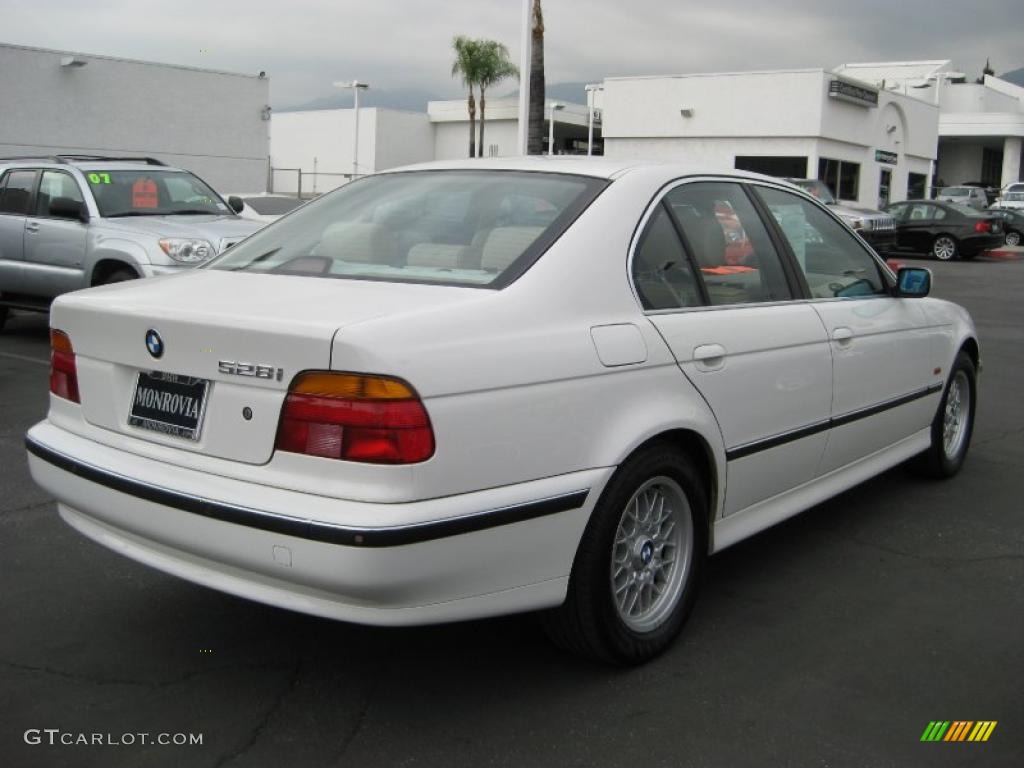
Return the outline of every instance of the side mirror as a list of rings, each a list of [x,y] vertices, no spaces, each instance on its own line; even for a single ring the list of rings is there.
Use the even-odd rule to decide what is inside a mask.
[[[908,267],[898,269],[897,276],[896,297],[920,298],[930,295],[932,276],[930,270],[924,268]]]
[[[89,214],[83,202],[75,199],[63,197],[57,197],[51,199],[49,203],[49,214],[55,217],[71,219],[76,219],[83,222],[89,221]]]
[[[233,195],[228,197],[228,204],[232,211],[237,214],[241,213],[245,205],[243,199],[237,196]]]

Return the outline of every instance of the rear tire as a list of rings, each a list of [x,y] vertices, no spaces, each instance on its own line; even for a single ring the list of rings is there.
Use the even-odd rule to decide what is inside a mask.
[[[1005,245],[1010,246],[1019,246],[1021,243],[1021,232],[1014,230],[1009,230],[1005,233],[1004,240]]]
[[[600,497],[583,535],[573,566],[565,604],[543,616],[545,630],[554,643],[576,654],[596,660],[623,665],[639,664],[656,656],[670,645],[692,611],[707,554],[708,501],[702,482],[688,459],[666,443],[655,443],[637,453],[619,468]]]
[[[956,259],[958,255],[958,244],[954,237],[947,235],[938,235],[933,242],[931,252],[934,257],[941,261],[950,261]]]
[[[951,477],[959,471],[965,460],[972,436],[976,401],[976,367],[969,355],[962,350],[957,357],[945,387],[944,393],[931,427],[931,444],[927,450],[914,459],[913,468],[926,476],[942,479]]]

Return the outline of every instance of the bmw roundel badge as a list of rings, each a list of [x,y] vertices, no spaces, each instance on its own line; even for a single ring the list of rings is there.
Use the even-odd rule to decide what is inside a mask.
[[[153,358],[160,358],[164,350],[164,344],[162,339],[158,332],[150,328],[146,333],[145,340],[146,347]]]

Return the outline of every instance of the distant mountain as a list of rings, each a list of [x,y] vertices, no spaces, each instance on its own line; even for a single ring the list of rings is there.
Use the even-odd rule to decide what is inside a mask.
[[[1024,67],[1022,67],[1003,74],[998,76],[999,78],[1019,86],[1024,87]]]
[[[427,102],[449,99],[465,99],[465,92],[442,95],[416,89],[403,89],[383,90],[370,88],[360,95],[360,107],[375,107],[422,112],[426,112]],[[298,105],[281,106],[273,105],[274,112],[285,112],[351,108],[353,104],[353,96],[351,90],[339,89],[337,91]],[[546,89],[548,98],[578,104],[586,104],[585,83],[557,83],[548,85]],[[499,98],[511,98],[518,97],[518,89],[500,94]]]
[[[428,101],[445,99],[447,97],[416,89],[399,89],[385,90],[369,88],[360,94],[360,107],[375,107],[422,112],[426,111]],[[274,107],[274,112],[284,112],[351,108],[353,104],[353,95],[350,89],[337,89],[337,91],[297,105]],[[458,98],[457,94],[450,98]]]
[[[587,101],[585,87],[588,83],[580,82],[570,82],[566,83],[550,83],[546,84],[546,98],[551,99],[585,105]],[[503,98],[507,98],[518,97],[519,92],[518,88],[508,93],[503,94]]]

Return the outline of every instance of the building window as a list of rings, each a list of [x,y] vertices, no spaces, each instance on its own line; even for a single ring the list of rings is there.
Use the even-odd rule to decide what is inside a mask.
[[[808,171],[808,160],[806,156],[736,156],[734,165],[737,170],[759,173],[771,176],[786,178],[806,178]]]
[[[926,198],[926,187],[927,177],[925,174],[913,173],[908,173],[908,184],[907,199],[922,199]]]
[[[856,201],[859,197],[859,178],[860,164],[846,161],[842,161],[825,158],[819,158],[818,178],[825,183],[836,198]]]
[[[986,186],[999,188],[1001,185],[1001,179],[1003,159],[1003,153],[984,146],[983,151],[982,160],[981,183]]]

